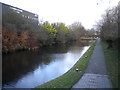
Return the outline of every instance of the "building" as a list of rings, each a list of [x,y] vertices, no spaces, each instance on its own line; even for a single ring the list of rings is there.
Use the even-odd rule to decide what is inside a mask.
[[[38,15],[30,12],[16,7],[2,3],[1,2],[2,6],[2,13],[3,13],[8,9],[10,9],[22,16],[22,17],[27,19],[30,20],[34,21],[34,23],[38,25]]]

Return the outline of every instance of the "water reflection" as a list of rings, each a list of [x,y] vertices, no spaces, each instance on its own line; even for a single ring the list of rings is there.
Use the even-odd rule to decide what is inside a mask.
[[[78,44],[68,45],[60,45],[62,46],[56,45],[58,46],[45,47],[38,50],[34,51],[33,52],[29,51],[20,52],[15,54],[3,55],[3,83],[4,87],[9,87],[26,88],[32,88],[44,83],[57,77],[63,74],[69,70],[77,61],[83,54],[88,48],[90,46],[84,46],[80,43],[76,43]]]

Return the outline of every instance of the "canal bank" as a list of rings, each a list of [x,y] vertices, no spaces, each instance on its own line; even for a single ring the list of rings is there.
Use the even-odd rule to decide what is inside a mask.
[[[84,54],[77,62],[70,70],[61,76],[55,79],[41,85],[35,88],[70,88],[83,76],[84,72],[86,69],[88,65],[88,63],[89,61],[95,46],[97,41],[95,41],[90,47],[87,51],[87,52],[84,53]],[[76,70],[77,68],[77,72]]]

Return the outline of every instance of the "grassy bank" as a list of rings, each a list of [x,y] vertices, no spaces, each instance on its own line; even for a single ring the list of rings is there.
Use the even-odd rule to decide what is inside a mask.
[[[107,49],[107,44],[103,42],[102,41],[102,45],[105,56],[106,59],[107,69],[110,76],[110,79],[112,83],[114,88],[118,88],[118,51],[110,49]]]
[[[44,84],[39,86],[33,89],[40,88],[70,88],[81,78],[84,73],[85,69],[86,69],[91,56],[94,49],[95,44],[96,46],[96,41],[95,41],[88,50],[82,57],[83,58],[80,58],[74,66],[67,72],[61,76]],[[78,71],[78,72],[74,70],[77,68],[83,72]],[[84,57],[87,56],[87,58]]]

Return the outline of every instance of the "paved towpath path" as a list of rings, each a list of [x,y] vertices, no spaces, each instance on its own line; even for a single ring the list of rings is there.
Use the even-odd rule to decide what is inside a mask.
[[[108,77],[107,71],[106,68],[105,59],[103,51],[101,46],[101,42],[99,38],[95,47],[92,55],[87,68],[84,75],[82,77],[72,88],[72,89],[77,88],[112,88],[112,85]]]

